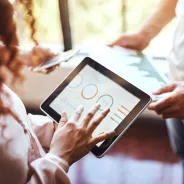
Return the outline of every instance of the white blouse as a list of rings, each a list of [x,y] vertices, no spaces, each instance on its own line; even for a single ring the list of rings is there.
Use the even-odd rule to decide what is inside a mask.
[[[168,58],[170,69],[170,76],[171,80],[183,81],[184,79],[184,0],[178,0],[178,2],[176,8],[176,13],[177,23],[174,36],[173,43],[173,47],[171,52]]]
[[[10,90],[7,86],[3,85],[3,91],[9,95],[7,97],[4,93],[0,95],[4,102],[17,116],[23,124],[22,125],[18,122],[10,115],[4,116],[0,116],[0,184],[27,184],[25,183],[34,184],[70,184],[69,179],[66,174],[69,168],[68,164],[60,158],[54,155],[50,154],[46,154],[43,147],[49,147],[50,145],[54,130],[53,122],[47,117],[43,116],[39,116],[27,115],[26,110],[22,102],[17,95]]]

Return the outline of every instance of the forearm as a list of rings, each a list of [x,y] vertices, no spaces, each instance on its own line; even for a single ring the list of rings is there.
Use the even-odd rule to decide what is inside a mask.
[[[32,63],[31,55],[32,49],[28,50],[24,50],[19,48],[18,46],[17,48],[17,52],[15,58],[12,59],[17,60],[21,60],[23,64],[24,63],[26,66],[30,66],[32,65],[31,61]],[[0,61],[1,61],[3,65],[5,65],[9,62],[11,54],[11,51],[2,43],[0,43]]]
[[[0,62],[4,65],[9,61],[10,55],[9,51],[5,45],[1,43],[0,44]]]
[[[171,20],[175,17],[175,11],[176,5],[178,1],[179,0],[161,0],[161,1],[158,5],[156,9],[151,16],[147,19],[145,23],[140,30],[140,33],[145,36],[147,36],[149,40],[153,39]]]
[[[29,184],[54,184],[58,183],[65,184],[70,184],[70,181],[66,173],[68,172],[69,166],[67,162],[56,156],[51,154],[47,154],[45,157],[38,159],[34,161],[30,164],[30,170],[33,171],[29,173],[31,173],[30,180],[26,183]]]
[[[50,144],[57,125],[49,118],[47,116],[37,115],[28,114],[28,118],[34,131],[34,132],[36,135],[41,144],[44,149],[48,149],[50,148]]]

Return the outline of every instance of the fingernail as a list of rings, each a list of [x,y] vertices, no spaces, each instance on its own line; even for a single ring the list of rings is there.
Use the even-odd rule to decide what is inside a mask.
[[[80,110],[84,109],[84,107],[85,106],[81,105],[77,108]]]
[[[111,135],[116,133],[114,132],[116,131],[111,131],[110,133]]]
[[[98,108],[102,107],[101,106],[101,104],[100,103],[96,103],[95,107],[96,106]]]
[[[108,134],[109,138],[110,137],[115,134],[115,131],[109,131]]]
[[[60,114],[63,116],[67,113],[64,111]]]
[[[108,108],[104,109],[104,111],[110,111],[110,107],[106,107]]]

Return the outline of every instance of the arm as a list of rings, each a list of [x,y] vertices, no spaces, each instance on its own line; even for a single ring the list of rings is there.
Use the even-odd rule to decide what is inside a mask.
[[[83,111],[83,106],[78,107],[72,117],[68,120],[66,113],[62,113],[60,122],[52,140],[50,152],[43,158],[37,160],[32,163],[31,166],[36,175],[31,176],[30,184],[54,184],[53,181],[56,183],[68,184],[69,182],[68,178],[63,176],[65,173],[60,172],[58,176],[58,171],[54,164],[53,166],[50,161],[60,164],[64,171],[67,172],[68,167],[67,164],[71,165],[78,160],[88,153],[97,143],[102,141],[114,135],[114,131],[111,131],[102,135],[100,135],[95,138],[92,137],[92,134],[101,121],[107,116],[110,111],[109,107],[94,119],[93,118],[101,106],[97,103],[88,113],[84,118],[81,123],[78,123]],[[62,178],[59,180],[59,176]]]
[[[143,25],[140,30],[134,33],[126,34],[124,34],[118,39],[111,44],[108,45],[111,46],[118,45],[118,46],[141,51],[145,49],[149,44],[152,39],[172,20],[175,16],[175,10],[178,0],[161,0],[161,1],[154,12],[153,13],[146,21]]]
[[[30,164],[31,170],[32,171],[31,174],[28,184],[54,184],[58,183],[65,184],[70,184],[70,182],[68,177],[66,174],[68,171],[69,166],[68,165],[64,160],[56,156],[51,154],[47,154],[45,157],[38,159],[34,161]]]
[[[16,46],[17,48],[17,52],[15,57],[13,61],[20,61],[26,66],[33,67],[33,68],[43,63],[49,59],[50,59],[57,55],[55,51],[55,53],[51,50],[49,48],[45,48],[40,46],[36,46],[29,49],[23,49]],[[0,41],[0,62],[1,60],[3,64],[6,65],[10,58],[10,52],[6,46]]]
[[[0,149],[1,153],[0,162],[0,172],[2,177],[0,177],[0,183],[12,183],[19,184],[17,183],[38,184],[54,184],[58,183],[65,184],[71,184],[66,174],[68,170],[69,166],[87,154],[96,144],[109,138],[114,135],[114,131],[110,131],[96,137],[92,137],[93,132],[102,121],[106,117],[110,110],[109,108],[103,111],[94,119],[93,118],[101,106],[97,103],[88,113],[79,124],[78,122],[83,111],[83,107],[81,106],[77,109],[68,122],[68,119],[66,113],[62,113],[61,119],[58,127],[54,135],[52,140],[50,152],[46,155],[41,158],[35,160],[36,154],[32,154],[31,143],[36,144],[35,140],[30,140],[28,135],[25,132],[21,124],[11,116],[9,114],[5,117],[1,116],[0,119],[0,124],[1,140]],[[35,146],[33,151],[37,152],[38,150]],[[28,129],[31,126],[27,126]],[[11,173],[11,178],[9,174],[9,173]]]
[[[28,51],[24,50],[21,49],[16,46],[17,48],[17,54],[15,58],[15,60],[21,59],[24,64],[28,66],[31,66],[31,63],[32,59],[30,58],[32,50],[32,49]],[[9,61],[10,57],[10,52],[8,48],[2,43],[0,41],[0,61],[2,61],[5,66],[8,61]]]
[[[5,45],[0,42],[0,62],[1,60],[2,64],[6,64],[8,61],[10,54],[9,56],[9,51],[8,50],[5,46]]]
[[[65,184],[70,184],[69,178],[68,178],[67,174],[69,167],[67,162],[61,158],[50,153],[42,157],[35,160],[35,154],[31,152],[30,147],[31,147],[29,137],[24,131],[21,124],[11,116],[9,115],[7,116],[0,116],[0,141],[1,139],[0,150],[1,154],[0,159],[0,183],[12,183],[16,184],[20,183],[37,184],[54,184],[58,183]],[[35,146],[34,149],[36,152],[38,151]],[[9,176],[11,172],[11,177]]]
[[[43,148],[47,149],[50,148],[50,144],[57,125],[57,124],[52,121],[54,120],[52,120],[46,116],[38,115],[27,114],[34,132],[36,135]]]
[[[147,36],[150,40],[156,36],[175,16],[175,11],[176,5],[178,1],[179,0],[161,0],[161,1],[158,5],[156,9],[151,16],[147,19],[145,23],[140,30],[140,33]]]

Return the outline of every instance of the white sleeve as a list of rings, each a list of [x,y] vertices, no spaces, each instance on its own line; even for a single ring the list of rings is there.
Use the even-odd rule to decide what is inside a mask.
[[[28,182],[28,184],[58,184],[56,183],[63,184],[70,184],[70,181],[67,175],[66,174],[68,171],[69,167],[67,163],[63,160],[60,158],[56,156],[51,154],[47,154],[45,157],[38,159],[32,162],[30,165],[32,171],[31,174],[30,179]]]
[[[43,147],[49,148],[50,146],[51,141],[54,133],[55,128],[53,122],[53,120],[52,120],[46,116],[38,115],[36,115],[28,114],[28,117],[31,123],[31,125],[33,129],[33,130],[36,135],[42,146]]]

